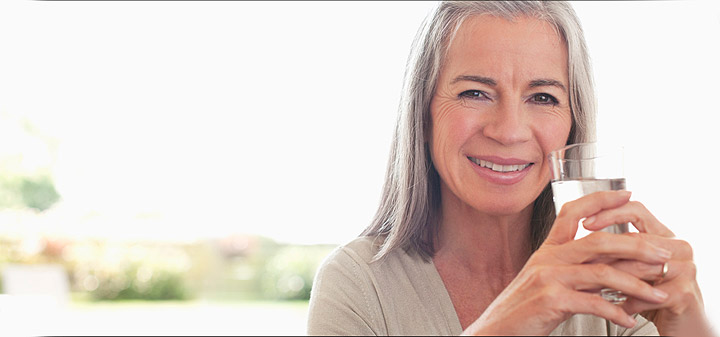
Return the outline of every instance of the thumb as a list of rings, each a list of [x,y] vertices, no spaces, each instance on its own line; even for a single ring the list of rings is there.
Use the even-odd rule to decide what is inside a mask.
[[[603,210],[615,208],[623,205],[628,202],[631,194],[629,191],[600,191],[583,196],[576,200],[565,203],[560,210],[545,242],[546,244],[555,245],[562,244],[573,240],[577,232],[578,226],[578,222],[582,219],[593,215]]]

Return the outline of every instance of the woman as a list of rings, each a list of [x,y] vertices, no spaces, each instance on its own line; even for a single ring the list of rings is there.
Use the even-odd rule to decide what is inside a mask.
[[[639,203],[631,200],[629,191],[597,192],[565,205],[556,218],[549,186],[548,152],[565,145],[594,139],[594,99],[589,63],[581,28],[569,3],[556,2],[443,2],[429,16],[414,42],[406,74],[404,91],[381,203],[372,225],[357,239],[335,251],[318,271],[311,298],[308,334],[514,334],[535,335],[558,334],[622,334],[709,335],[689,244],[678,240]],[[579,219],[588,230],[597,230],[616,223],[632,222],[642,234],[617,235],[601,232],[573,241]],[[614,305],[597,296],[594,290],[607,287],[620,290],[629,297],[623,305]]]

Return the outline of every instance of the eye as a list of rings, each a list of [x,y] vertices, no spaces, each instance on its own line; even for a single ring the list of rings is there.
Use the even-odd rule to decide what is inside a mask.
[[[536,93],[538,94],[534,94],[531,98],[531,101],[534,103],[543,105],[547,104],[548,105],[557,105],[559,102],[555,97],[549,94],[543,93]]]
[[[462,98],[479,99],[490,99],[488,94],[486,92],[479,90],[466,90],[459,94],[458,97]]]

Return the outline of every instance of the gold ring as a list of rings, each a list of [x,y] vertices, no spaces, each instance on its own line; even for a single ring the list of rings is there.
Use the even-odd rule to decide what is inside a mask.
[[[660,276],[660,280],[665,279],[663,278],[667,275],[669,268],[669,264],[670,263],[666,262],[663,264],[662,271]]]

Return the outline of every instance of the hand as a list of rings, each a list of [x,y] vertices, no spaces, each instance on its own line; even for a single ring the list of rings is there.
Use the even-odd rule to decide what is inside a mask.
[[[615,209],[628,203],[631,193],[623,191],[605,191],[591,194],[566,204],[561,210],[545,242],[531,257],[516,277],[465,332],[472,334],[504,334],[547,335],[561,323],[576,313],[592,314],[629,328],[635,325],[634,319],[620,306],[615,305],[589,291],[604,288],[614,288],[649,305],[661,305],[667,298],[667,294],[645,282],[641,278],[619,268],[613,268],[608,263],[626,260],[638,261],[649,266],[661,265],[669,260],[671,252],[637,235],[620,235],[601,232],[593,233],[579,240],[574,240],[579,220],[605,211]]]
[[[623,305],[623,309],[630,314],[639,313],[654,323],[661,335],[690,336],[711,336],[709,325],[705,318],[702,297],[696,279],[696,267],[693,261],[692,247],[685,241],[675,239],[673,232],[661,223],[639,202],[633,201],[616,208],[602,211],[587,219],[583,224],[586,229],[593,231],[598,230],[613,224],[630,222],[638,229],[639,233],[625,235],[635,236],[656,246],[664,248],[672,252],[672,257],[667,263],[666,275],[662,276],[664,265],[650,264],[639,261],[616,261],[610,265],[651,283],[657,288],[670,295],[663,303],[652,303],[639,298],[631,297]]]

